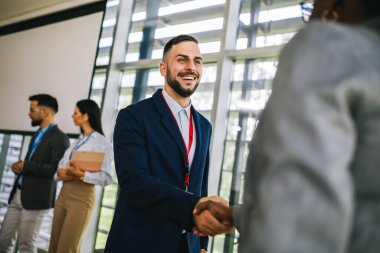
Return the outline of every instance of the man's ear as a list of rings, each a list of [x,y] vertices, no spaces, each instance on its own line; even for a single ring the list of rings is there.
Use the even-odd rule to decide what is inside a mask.
[[[43,106],[40,110],[42,113],[42,117],[45,118],[49,116],[51,112],[50,111],[48,108],[44,107]]]
[[[167,66],[165,62],[160,62],[160,72],[161,76],[166,76],[166,70]]]

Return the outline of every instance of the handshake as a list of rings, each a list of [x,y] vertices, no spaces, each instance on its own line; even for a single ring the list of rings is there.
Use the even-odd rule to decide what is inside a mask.
[[[193,233],[200,236],[213,236],[231,231],[234,227],[233,222],[233,208],[229,206],[228,202],[222,198],[217,196],[211,196],[209,197],[205,197],[200,199],[196,205],[193,212],[193,217],[195,226],[193,229]]]

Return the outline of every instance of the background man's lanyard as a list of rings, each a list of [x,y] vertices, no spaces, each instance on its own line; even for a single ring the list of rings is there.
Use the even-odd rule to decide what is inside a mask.
[[[50,124],[47,128],[43,130],[39,129],[36,133],[36,137],[32,145],[30,155],[29,153],[28,160],[30,160],[31,159],[37,147],[41,141],[44,135],[48,132],[50,128],[51,128],[56,124]]]
[[[32,160],[31,159],[36,149],[41,141],[43,137],[49,130],[50,129],[56,124],[53,123],[48,126],[48,127],[43,130],[40,129],[36,131],[35,135],[36,137],[32,145],[31,150],[28,156],[28,160]],[[18,179],[18,185],[21,186],[23,182],[23,174],[22,172]]]

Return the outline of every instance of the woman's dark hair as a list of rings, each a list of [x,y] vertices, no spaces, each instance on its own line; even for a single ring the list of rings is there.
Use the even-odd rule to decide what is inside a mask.
[[[76,103],[76,105],[81,113],[83,114],[87,114],[89,119],[89,123],[92,128],[96,131],[103,135],[104,135],[102,128],[100,112],[100,108],[99,107],[94,101],[89,99],[84,99],[86,100],[81,100]]]

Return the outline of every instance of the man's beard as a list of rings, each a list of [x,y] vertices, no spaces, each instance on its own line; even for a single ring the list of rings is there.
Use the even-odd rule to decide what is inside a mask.
[[[32,119],[31,124],[34,128],[34,126],[38,126],[42,123],[42,119],[40,117],[39,119],[33,120]]]
[[[196,84],[193,89],[184,89],[178,81],[174,78],[172,78],[169,68],[168,67],[166,73],[167,81],[168,85],[179,95],[182,97],[188,97],[192,95],[195,91],[197,88],[199,84],[199,78],[197,83],[196,81]],[[197,75],[193,73],[188,73],[194,75],[198,77]]]

